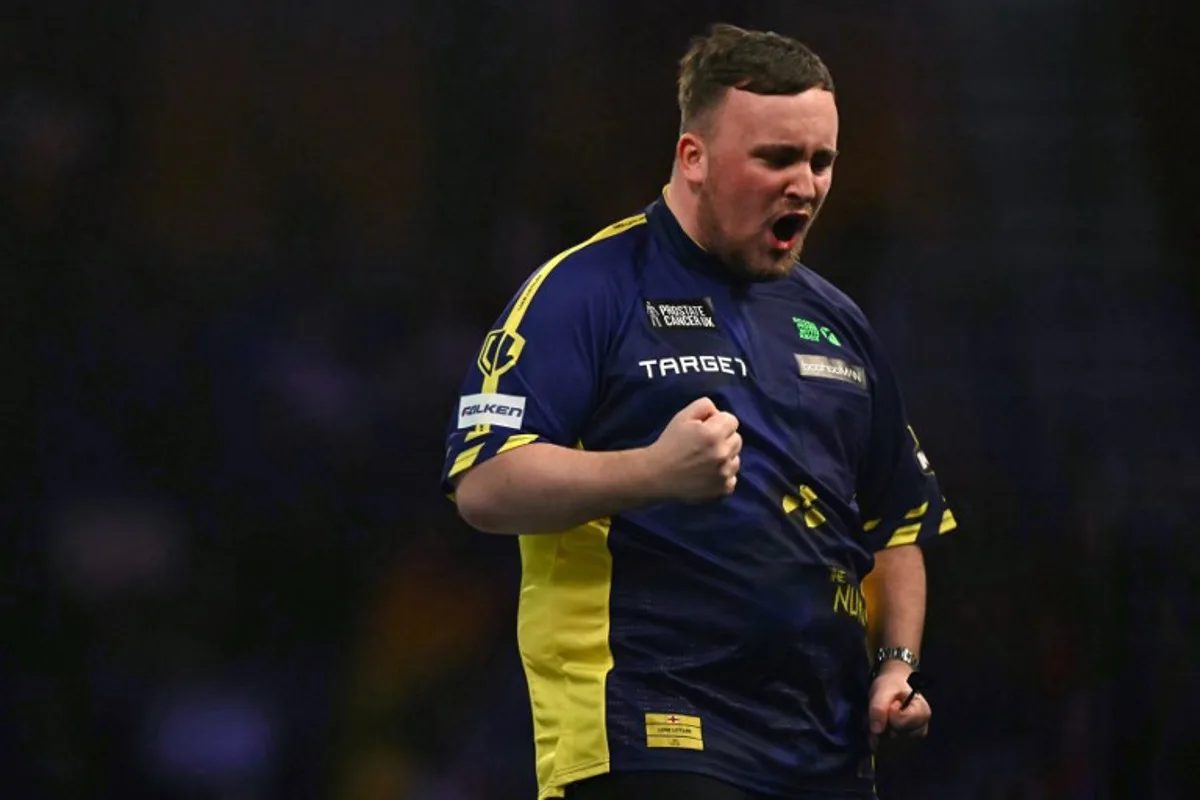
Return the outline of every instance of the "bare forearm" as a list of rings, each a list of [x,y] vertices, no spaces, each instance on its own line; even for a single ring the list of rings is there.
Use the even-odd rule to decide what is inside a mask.
[[[923,634],[926,606],[926,573],[921,549],[915,545],[903,545],[877,552],[875,567],[864,582],[864,591],[868,596],[871,621],[871,637],[875,647],[903,647],[919,653]]]
[[[657,501],[655,474],[644,449],[597,453],[542,443],[535,443],[499,455],[465,473],[456,489],[456,499],[461,515],[472,526],[489,533],[527,534],[560,532],[585,523]]]

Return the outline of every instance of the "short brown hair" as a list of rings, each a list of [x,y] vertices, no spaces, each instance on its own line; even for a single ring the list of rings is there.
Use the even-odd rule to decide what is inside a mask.
[[[693,38],[687,51],[679,62],[678,101],[681,117],[681,130],[690,130],[710,111],[718,105],[727,89],[734,88],[765,95],[798,94],[815,87],[834,92],[832,76],[826,66],[814,52],[800,42],[773,32],[747,30],[719,22],[711,27],[707,35]]]

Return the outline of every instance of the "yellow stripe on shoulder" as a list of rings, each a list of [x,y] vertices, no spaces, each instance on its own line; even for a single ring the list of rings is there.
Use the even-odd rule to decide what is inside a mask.
[[[642,213],[619,221],[601,230],[588,239],[560,253],[545,263],[528,282],[516,301],[503,326],[503,330],[512,333],[517,330],[533,298],[551,272],[569,256],[591,245],[604,240],[646,222],[646,214]]]
[[[501,328],[488,332],[478,355],[477,364],[483,376],[481,390],[484,394],[497,392],[501,376],[515,366],[524,348],[525,341],[518,329],[535,295],[553,270],[571,255],[591,245],[647,222],[643,213],[619,221],[603,229],[588,239],[560,253],[541,266],[527,282],[514,303]],[[478,430],[480,435],[490,433],[490,425],[481,425]]]

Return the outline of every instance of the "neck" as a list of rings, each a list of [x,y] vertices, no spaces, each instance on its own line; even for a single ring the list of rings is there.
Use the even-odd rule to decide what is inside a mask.
[[[673,170],[670,181],[664,193],[664,197],[666,204],[686,234],[703,249],[708,250],[700,234],[698,209],[699,203],[698,192],[681,176],[677,170]]]

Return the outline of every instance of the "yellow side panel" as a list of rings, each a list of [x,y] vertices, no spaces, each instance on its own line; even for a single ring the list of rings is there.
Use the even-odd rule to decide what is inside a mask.
[[[531,697],[540,800],[561,796],[564,784],[609,771],[610,760],[605,717],[607,677],[614,664],[609,642],[612,560],[607,541],[611,521],[602,519],[562,534],[520,536],[523,575],[518,617],[518,641]]]

